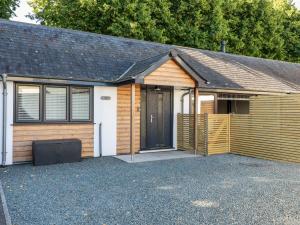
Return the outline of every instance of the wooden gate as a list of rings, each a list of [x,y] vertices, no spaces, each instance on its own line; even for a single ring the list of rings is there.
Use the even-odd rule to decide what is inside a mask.
[[[207,155],[228,153],[230,149],[230,115],[226,114],[200,114],[198,117],[198,153],[203,155]],[[194,116],[187,114],[178,114],[177,139],[177,145],[178,149],[186,150],[190,151],[194,151]]]
[[[226,114],[206,114],[207,116],[207,121],[206,119],[205,124],[207,131],[207,155],[220,154],[222,154],[230,152],[230,115]],[[201,130],[201,126],[200,124],[200,128]]]

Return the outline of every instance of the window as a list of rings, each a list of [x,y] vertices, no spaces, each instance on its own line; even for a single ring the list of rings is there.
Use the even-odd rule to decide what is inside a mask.
[[[17,99],[16,110],[17,120],[20,121],[40,121],[40,86],[28,85],[20,85],[18,86],[17,87],[17,95],[16,93]]]
[[[88,87],[66,86],[42,85],[20,84],[16,84],[16,107],[15,122],[45,122],[49,123],[54,122],[77,122],[92,121],[92,88]]]
[[[89,120],[90,118],[90,88],[81,88],[75,87],[77,88],[71,88],[71,120]]]
[[[45,91],[45,120],[64,121],[68,120],[67,119],[67,87],[56,87],[46,86]]]

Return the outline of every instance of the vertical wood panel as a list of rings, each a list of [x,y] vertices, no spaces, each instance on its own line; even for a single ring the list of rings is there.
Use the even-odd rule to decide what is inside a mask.
[[[126,85],[118,86],[117,95],[117,154],[130,154],[130,118],[131,114],[130,110],[131,104],[131,85],[130,84]],[[141,93],[141,89],[140,85],[136,84],[135,87],[135,108],[134,106],[135,111],[134,115],[135,121],[134,119],[135,128],[134,126],[135,134],[135,140],[134,149],[137,153],[140,149],[140,110]]]
[[[131,98],[130,111],[131,115],[130,118],[130,129],[131,127],[130,136],[130,150],[132,156],[134,153],[135,147],[134,149],[135,143],[135,94],[136,96],[135,84],[131,84]]]

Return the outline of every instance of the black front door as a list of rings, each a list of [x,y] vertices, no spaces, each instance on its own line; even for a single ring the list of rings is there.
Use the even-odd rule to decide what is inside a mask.
[[[141,146],[142,150],[149,149],[157,149],[168,148],[172,147],[172,121],[173,117],[172,112],[172,94],[173,90],[171,87],[147,86],[142,89],[141,119]]]

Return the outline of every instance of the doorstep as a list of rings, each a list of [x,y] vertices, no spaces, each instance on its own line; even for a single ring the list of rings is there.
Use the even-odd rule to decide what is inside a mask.
[[[139,153],[140,154],[149,153],[162,152],[177,151],[178,151],[177,149],[173,148],[169,148],[165,149],[152,149],[146,150],[148,149],[144,150],[140,150]]]
[[[187,158],[201,157],[201,155],[194,155],[193,153],[186,151],[174,150],[170,150],[168,151],[150,152],[138,154],[133,155],[133,158],[130,154],[126,155],[122,155],[114,156],[116,158],[120,160],[124,161],[128,163],[136,163],[153,161],[157,161],[174,159]]]

